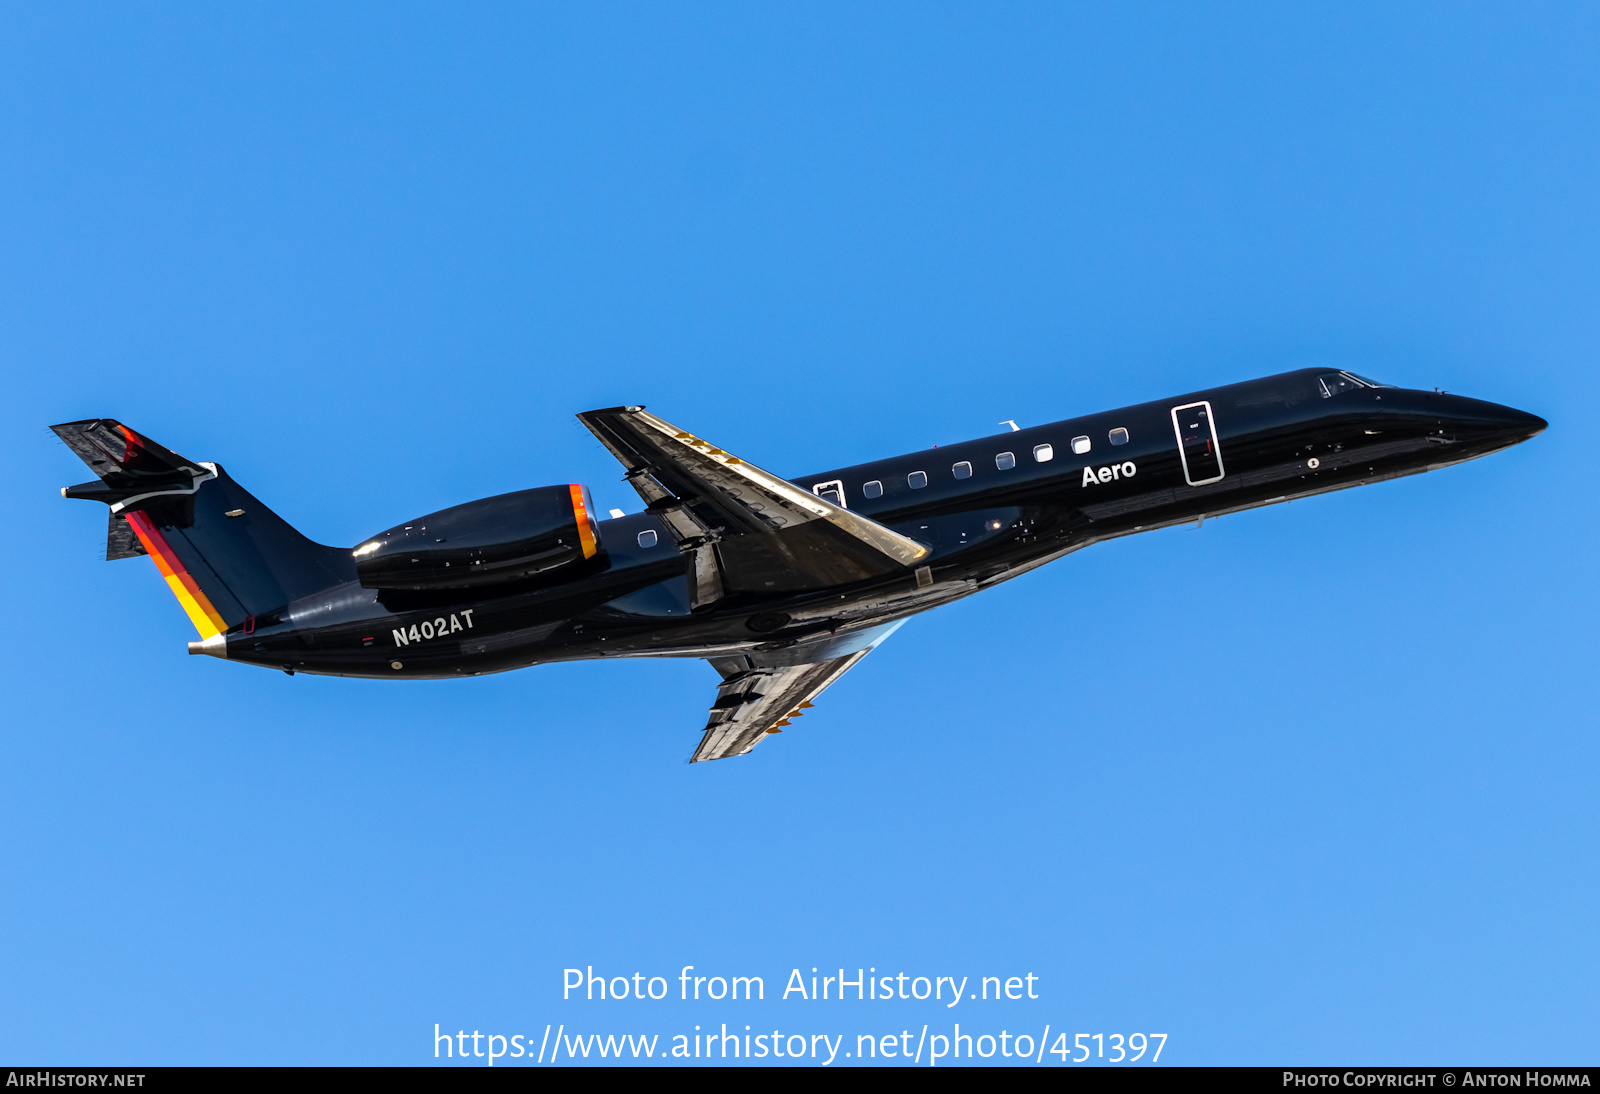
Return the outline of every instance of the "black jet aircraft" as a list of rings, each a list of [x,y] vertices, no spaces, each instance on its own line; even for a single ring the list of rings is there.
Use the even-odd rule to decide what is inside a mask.
[[[575,484],[548,486],[472,501],[396,525],[349,549],[312,543],[230,478],[219,464],[188,460],[111,419],[76,421],[51,428],[99,477],[61,493],[110,506],[107,559],[149,554],[201,634],[188,651],[285,671],[386,679],[433,679],[480,675],[550,662],[605,657],[700,657],[722,676],[693,762],[743,755],[812,706],[811,700],[914,614],[967,596],[1099,541],[1458,464],[1532,438],[1548,423],[1528,413],[1455,394],[1390,387],[1348,372],[1309,369],[1207,390],[786,480],[632,405],[577,416],[618,459],[646,508],[598,520],[587,489]]]

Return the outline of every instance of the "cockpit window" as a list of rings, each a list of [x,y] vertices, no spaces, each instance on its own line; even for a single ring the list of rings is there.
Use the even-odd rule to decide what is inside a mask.
[[[1388,388],[1393,386],[1382,384],[1362,376],[1346,371],[1325,373],[1318,377],[1319,393],[1322,397],[1327,398],[1344,392],[1364,388]]]
[[[1342,374],[1359,381],[1369,387],[1376,388],[1392,388],[1394,385],[1383,384],[1358,374],[1346,372]]]
[[[1321,397],[1327,398],[1349,391],[1361,389],[1365,385],[1350,375],[1340,372],[1326,373],[1318,377],[1318,383]]]

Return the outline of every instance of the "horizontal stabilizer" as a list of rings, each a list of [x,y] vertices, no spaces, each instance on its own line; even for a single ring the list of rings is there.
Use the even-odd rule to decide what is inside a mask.
[[[147,553],[137,536],[135,530],[126,517],[111,513],[108,517],[108,530],[105,556],[107,561],[140,556]]]
[[[90,419],[50,426],[51,430],[102,479],[125,479],[135,481],[153,476],[171,476],[175,473],[190,475],[204,471],[200,466],[146,438],[113,419]]]

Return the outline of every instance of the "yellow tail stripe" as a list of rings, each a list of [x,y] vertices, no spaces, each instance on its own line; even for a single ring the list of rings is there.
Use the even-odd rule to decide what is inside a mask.
[[[167,582],[202,639],[210,638],[224,630],[223,622],[203,594],[193,593],[185,587],[184,576],[171,575],[166,577]]]
[[[173,553],[145,514],[137,512],[129,515],[128,519],[140,541],[202,638],[207,639],[226,630],[226,623]]]

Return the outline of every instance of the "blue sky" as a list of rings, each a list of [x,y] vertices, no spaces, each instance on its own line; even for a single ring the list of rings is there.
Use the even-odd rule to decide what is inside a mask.
[[[0,720],[0,1056],[37,1063],[432,1063],[432,1030],[691,1034],[695,1025],[857,1035],[963,1020],[968,1031],[1166,1032],[1163,1063],[1571,1063],[1596,1059],[1596,494],[1589,440],[1600,338],[1600,12],[1580,4],[1216,4],[1202,5],[13,5],[0,12],[0,414],[19,464],[5,479],[5,702]],[[797,474],[1316,363],[1504,402],[1547,417],[1550,431],[1519,449],[1441,472],[1107,544],[910,623],[825,695],[808,719],[746,760],[686,767],[716,676],[700,661],[565,664],[470,681],[401,684],[285,676],[184,654],[193,630],[148,561],[99,562],[104,513],[55,494],[86,475],[45,424],[112,415],[194,459],[214,460],[314,539],[341,545],[443,505],[538,484],[586,481],[602,507],[639,505],[574,411],[635,402],[777,473]],[[968,976],[1037,974],[1041,998],[953,1012],[928,1003],[810,1004],[775,998],[793,967]],[[561,1000],[562,968],[764,976],[761,1004]]]

